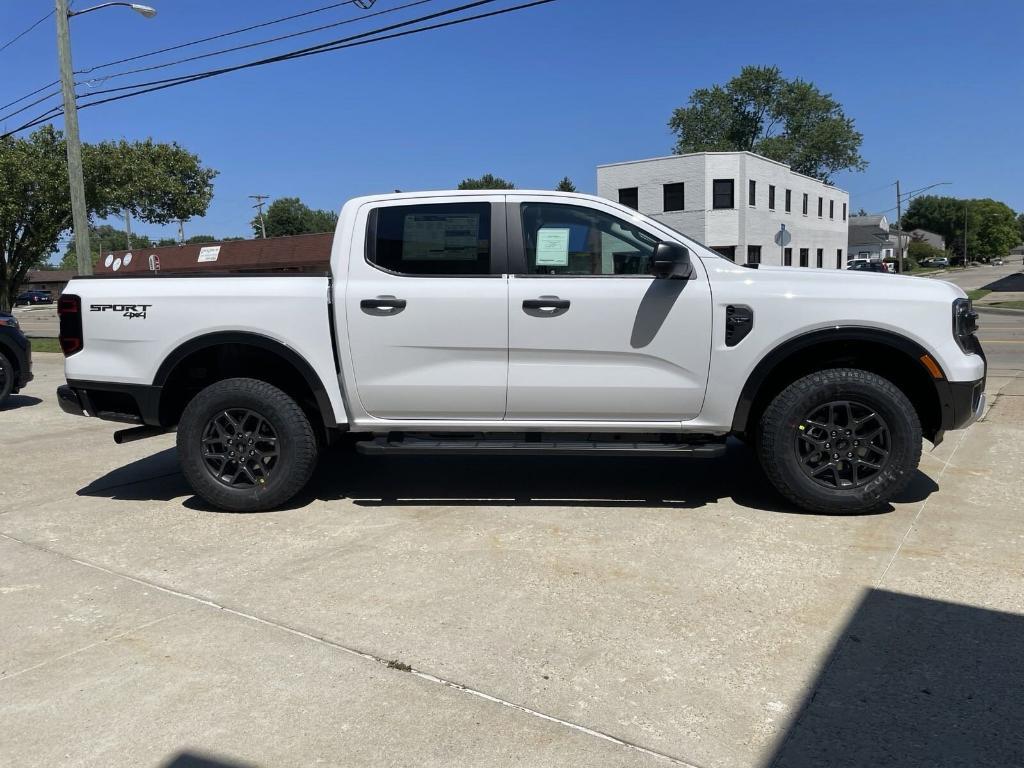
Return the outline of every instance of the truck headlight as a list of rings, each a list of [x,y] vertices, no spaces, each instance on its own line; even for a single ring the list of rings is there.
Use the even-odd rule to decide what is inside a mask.
[[[952,322],[954,338],[961,350],[967,354],[975,354],[977,345],[974,335],[977,330],[978,313],[974,310],[971,299],[962,298],[953,301],[953,318]]]

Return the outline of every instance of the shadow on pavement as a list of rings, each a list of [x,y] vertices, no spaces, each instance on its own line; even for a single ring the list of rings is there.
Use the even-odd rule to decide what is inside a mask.
[[[43,401],[39,398],[30,396],[20,395],[11,395],[5,403],[0,408],[0,413],[4,412],[37,405]]]
[[[899,766],[903,767],[968,766],[1022,766],[1024,757],[1024,616],[879,590],[869,590],[837,642],[834,662],[827,666],[812,686],[801,712],[768,765],[784,768],[811,766]]]
[[[360,506],[472,506],[476,505],[680,508],[697,508],[721,499],[730,499],[740,506],[772,512],[801,514],[778,494],[763,475],[752,453],[737,441],[730,441],[726,458],[688,461],[670,458],[560,457],[527,456],[519,457],[383,457],[359,455],[348,445],[336,446],[324,454],[309,487],[285,507],[295,509],[315,501],[349,499]],[[79,495],[125,500],[170,500],[188,495],[187,508],[215,511],[193,494],[178,468],[175,449],[168,449],[110,472],[78,491]],[[895,501],[902,503],[921,501],[939,488],[931,478],[918,471],[906,490]]]
[[[981,287],[983,289],[995,292],[1024,292],[1024,272],[1020,272],[1014,274],[1008,275]]]
[[[251,764],[235,762],[226,762],[222,760],[208,756],[201,755],[196,753],[182,752],[163,765],[162,768],[252,768]]]

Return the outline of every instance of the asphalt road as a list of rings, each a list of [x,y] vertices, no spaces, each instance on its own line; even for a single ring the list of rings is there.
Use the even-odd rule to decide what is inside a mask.
[[[741,445],[710,461],[559,458],[365,458],[341,447],[326,454],[310,488],[286,510],[252,515],[216,513],[193,496],[177,467],[172,435],[116,447],[110,437],[115,425],[61,414],[53,396],[62,375],[59,355],[39,354],[34,383],[0,412],[0,765],[26,767],[431,766],[699,766],[707,768],[1019,766],[1024,750],[1024,514],[1024,376],[989,376],[989,410],[981,422],[926,451],[908,490],[884,514],[832,518],[794,512],[769,488]]]

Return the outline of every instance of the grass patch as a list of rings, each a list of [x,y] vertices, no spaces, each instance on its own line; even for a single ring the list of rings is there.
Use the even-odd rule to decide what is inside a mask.
[[[973,290],[966,291],[968,298],[974,301],[976,301],[992,292],[986,289],[975,289]]]
[[[30,339],[33,353],[61,353],[61,349],[57,338],[47,338],[35,337]]]

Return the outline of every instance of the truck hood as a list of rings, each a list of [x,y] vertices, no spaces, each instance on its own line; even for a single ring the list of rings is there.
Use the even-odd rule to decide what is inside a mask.
[[[842,270],[761,265],[756,269],[731,264],[719,258],[702,260],[713,286],[716,281],[734,282],[738,280],[748,287],[757,286],[768,293],[782,291],[793,296],[834,297],[838,299],[849,299],[859,297],[881,301],[938,301],[946,305],[967,295],[958,286],[938,279],[900,275]]]

